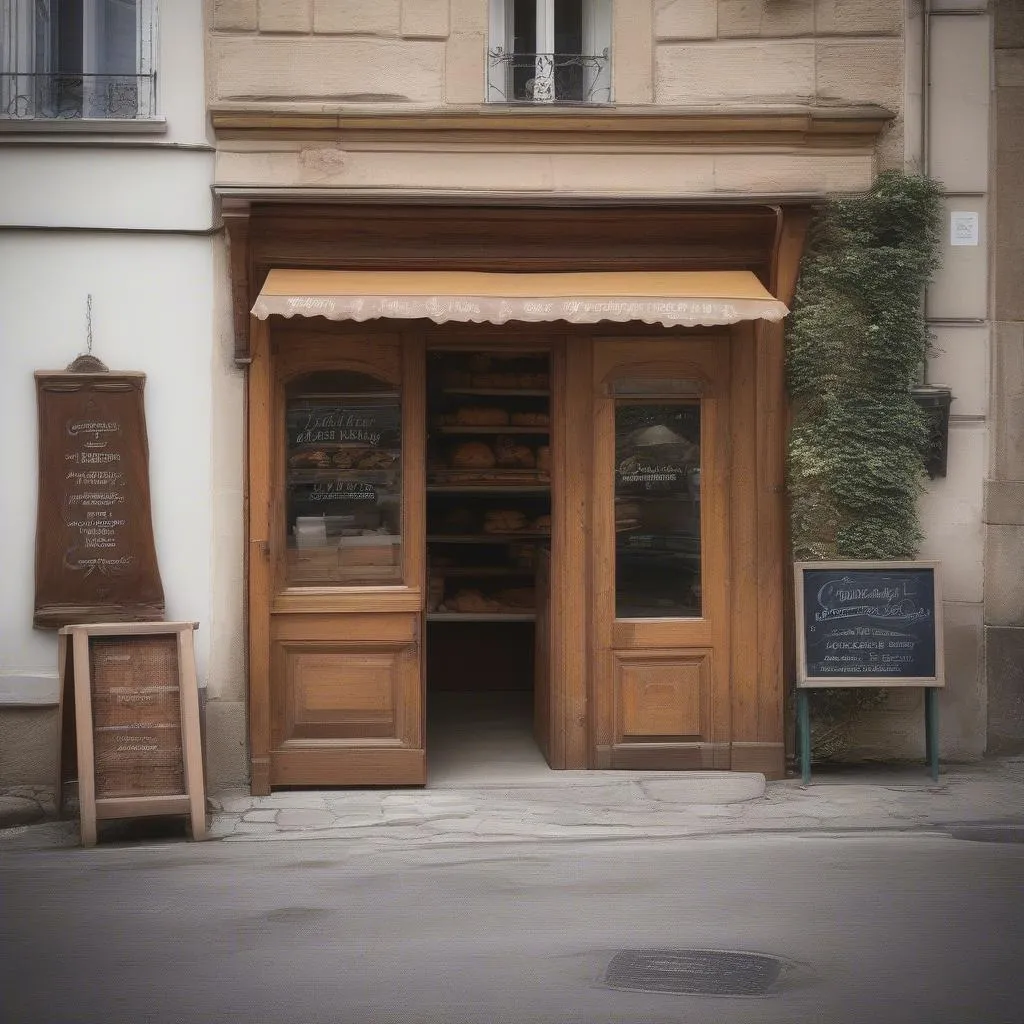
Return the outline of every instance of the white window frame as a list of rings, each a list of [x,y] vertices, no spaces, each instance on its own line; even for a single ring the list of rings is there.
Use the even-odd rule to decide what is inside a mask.
[[[38,15],[46,16],[46,8],[56,6],[61,0],[0,0],[0,116],[0,120],[46,121],[55,124],[66,120],[43,110],[33,109],[39,93],[36,75],[59,74],[53,67],[51,54],[40,55],[37,49],[36,19]],[[128,118],[106,117],[100,98],[103,85],[92,78],[83,77],[81,116],[67,120],[144,120],[157,118],[155,67],[157,13],[157,0],[138,0],[136,5],[135,76],[137,84],[137,100],[134,111]],[[103,0],[83,0],[83,38],[82,71],[84,76],[105,74],[99,58],[100,41],[97,37],[98,9]]]
[[[536,47],[537,57],[532,99],[519,101],[507,95],[506,65],[489,57],[498,51],[508,52],[513,45],[513,0],[489,0],[489,34],[485,89],[488,102],[503,103],[530,102],[534,104],[557,104],[559,100],[555,94],[554,67],[551,61],[542,59],[542,55],[555,53],[555,6],[558,0],[536,0]],[[583,0],[583,55],[607,56],[601,67],[586,68],[585,95],[592,97],[590,102],[600,105],[613,101],[611,65],[612,0]]]

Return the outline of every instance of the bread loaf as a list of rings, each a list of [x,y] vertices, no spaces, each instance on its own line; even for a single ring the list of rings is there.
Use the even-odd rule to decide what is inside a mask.
[[[527,519],[524,513],[518,510],[498,509],[487,511],[484,518],[483,529],[485,533],[504,533],[520,531],[526,527]]]
[[[327,452],[318,450],[314,451],[304,451],[293,454],[289,459],[289,465],[298,468],[317,468],[330,466],[330,458]]]
[[[475,469],[487,469],[495,466],[496,460],[494,451],[485,443],[476,441],[460,443],[452,450],[451,459],[451,465],[456,468]]]
[[[477,426],[503,426],[508,424],[509,415],[506,409],[478,406],[471,406],[458,409],[455,413],[455,421],[458,425]]]
[[[460,590],[451,598],[444,602],[448,610],[465,613],[498,612],[502,611],[502,606],[498,601],[485,597],[479,590]]]
[[[516,442],[513,437],[499,436],[496,441],[495,447],[496,465],[507,468],[533,468],[535,464],[535,458],[531,449]]]
[[[548,413],[544,412],[515,412],[511,414],[511,421],[512,425],[525,426],[548,426],[550,422]]]
[[[378,450],[371,450],[362,454],[358,459],[356,465],[361,469],[384,469],[390,467],[395,461],[395,456],[389,452]]]
[[[550,472],[551,466],[551,451],[550,447],[545,445],[538,448],[536,454],[536,468],[543,472]]]
[[[508,588],[497,592],[494,597],[501,605],[507,608],[521,610],[529,610],[536,607],[536,597],[535,590],[531,587],[521,587],[519,588]]]
[[[546,514],[537,517],[532,524],[532,530],[539,532],[550,532],[551,528],[551,516]]]

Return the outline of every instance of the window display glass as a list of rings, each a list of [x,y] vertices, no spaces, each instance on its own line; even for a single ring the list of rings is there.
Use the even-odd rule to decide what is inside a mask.
[[[616,618],[698,617],[702,616],[700,486],[701,454],[701,409],[699,401],[619,400],[615,407],[615,442]]]
[[[396,386],[365,374],[349,372],[313,373],[291,383],[286,392],[286,479],[287,582],[294,585],[394,585],[402,582],[401,549],[401,399]]]

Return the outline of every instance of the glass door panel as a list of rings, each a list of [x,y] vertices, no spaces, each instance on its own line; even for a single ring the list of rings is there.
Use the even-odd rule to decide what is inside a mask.
[[[701,409],[699,401],[618,400],[615,410],[615,618],[694,618],[702,615],[700,485],[701,455]]]
[[[287,582],[292,585],[390,585],[402,582],[401,398],[395,386],[365,374],[349,372],[311,374],[289,384],[286,394],[286,480]]]

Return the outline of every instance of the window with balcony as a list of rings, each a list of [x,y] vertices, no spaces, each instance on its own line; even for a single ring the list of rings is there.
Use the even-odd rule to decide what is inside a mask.
[[[560,104],[601,104],[611,102],[611,0],[492,0],[488,64],[487,101],[495,103]]]
[[[154,22],[156,0],[0,0],[0,117],[7,119],[143,119],[155,116]]]

